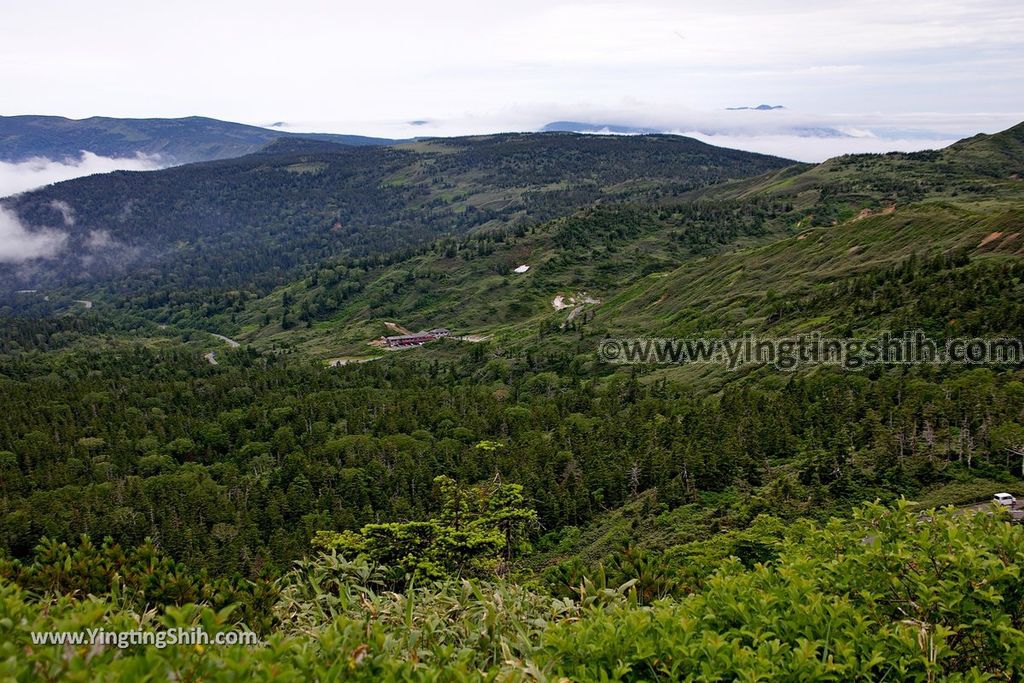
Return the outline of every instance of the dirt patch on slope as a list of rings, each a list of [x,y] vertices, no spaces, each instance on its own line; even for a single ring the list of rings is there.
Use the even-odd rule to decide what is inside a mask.
[[[1003,233],[1000,231],[995,231],[987,236],[978,244],[978,248],[982,247],[1003,236]]]

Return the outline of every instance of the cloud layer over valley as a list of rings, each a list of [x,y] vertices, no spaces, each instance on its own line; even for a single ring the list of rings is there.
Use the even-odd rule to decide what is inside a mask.
[[[83,151],[78,159],[71,158],[56,160],[36,158],[14,163],[0,161],[0,198],[34,189],[58,182],[97,173],[105,173],[120,170],[156,170],[162,165],[150,157],[140,156],[132,158],[111,158],[99,156],[89,151]]]

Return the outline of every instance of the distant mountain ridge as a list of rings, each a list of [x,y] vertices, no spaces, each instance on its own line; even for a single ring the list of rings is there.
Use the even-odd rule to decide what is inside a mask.
[[[756,111],[769,111],[785,109],[784,105],[775,105],[761,104],[756,106],[745,106],[727,107],[726,110],[731,111],[751,110]]]
[[[566,120],[549,122],[541,128],[541,132],[567,132],[593,134],[632,135],[679,135],[681,130],[712,136],[732,133],[743,129],[735,129],[726,124],[717,126],[704,123],[684,124],[674,129],[667,127],[656,128],[626,124],[596,123]],[[781,128],[776,132],[802,137],[835,138],[852,136],[836,128],[825,126],[796,125],[786,128]],[[728,107],[725,111],[764,111],[786,109],[780,105],[760,105],[756,107]]]
[[[22,115],[18,116],[0,116],[0,161],[17,162],[39,157],[56,160],[78,157],[83,150],[105,157],[134,157],[140,154],[156,158],[167,165],[238,157],[255,152],[272,142],[281,139],[312,139],[354,146],[393,144],[394,140],[353,135],[306,133],[293,133],[204,117],[133,119],[102,117],[75,119],[53,116]]]

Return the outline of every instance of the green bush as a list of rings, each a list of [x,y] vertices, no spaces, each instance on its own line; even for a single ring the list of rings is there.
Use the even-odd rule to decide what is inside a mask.
[[[35,646],[30,631],[147,628],[201,625],[210,632],[236,627],[237,617],[230,611],[192,605],[167,608],[161,616],[117,605],[111,596],[82,598],[34,596],[5,577],[0,582],[0,676],[6,680],[500,680],[504,681],[689,680],[700,681],[813,680],[1013,680],[1024,667],[1024,586],[1020,581],[1024,558],[1024,528],[997,514],[955,514],[951,509],[919,516],[905,502],[892,510],[873,504],[858,510],[852,519],[792,524],[774,559],[749,569],[736,559],[726,560],[696,594],[640,605],[634,580],[614,590],[581,580],[576,598],[551,598],[526,586],[503,581],[447,580],[387,592],[382,570],[363,559],[350,562],[329,553],[301,563],[280,582],[275,632],[260,646],[129,648]]]

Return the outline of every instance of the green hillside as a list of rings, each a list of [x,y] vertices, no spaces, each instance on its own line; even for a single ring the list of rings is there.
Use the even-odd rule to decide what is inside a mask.
[[[956,143],[946,150],[946,158],[955,164],[966,168],[973,172],[994,178],[1004,179],[1008,178],[1019,179],[1024,171],[1024,122],[995,135],[981,134]]]
[[[258,346],[301,348],[320,356],[372,353],[365,343],[386,332],[384,322],[396,322],[412,330],[444,326],[462,335],[485,335],[511,341],[586,324],[584,334],[737,335],[747,332],[789,333],[812,328],[825,332],[876,330],[911,322],[897,310],[926,295],[920,280],[900,295],[887,291],[890,311],[858,311],[857,302],[831,296],[849,282],[902,287],[900,271],[915,271],[945,257],[930,279],[998,280],[991,268],[1014,267],[1024,250],[1024,203],[1020,178],[980,175],[973,170],[975,144],[960,143],[940,152],[842,157],[811,168],[799,166],[653,203],[632,203],[589,209],[527,229],[478,232],[463,240],[444,239],[410,258],[385,267],[322,266],[316,273],[248,306],[248,310],[223,321]],[[916,324],[941,332],[979,328],[964,323],[949,297]],[[987,150],[1010,161],[1020,158],[1018,128],[983,139]],[[582,304],[568,327],[565,321],[576,306],[558,310],[552,305],[557,297],[601,300]],[[1012,281],[1000,284],[999,294],[1014,294]],[[513,272],[522,263],[531,267],[524,275]]]
[[[230,323],[254,332],[244,336],[258,344],[318,344],[336,351],[358,352],[372,338],[385,332],[384,322],[394,321],[412,329],[446,326],[460,334],[531,335],[547,327],[559,328],[575,307],[567,302],[576,299],[589,311],[595,307],[583,300],[606,297],[650,273],[659,273],[738,241],[762,239],[780,227],[775,218],[785,210],[780,203],[749,201],[650,208],[634,204],[593,208],[528,229],[477,233],[467,238],[442,240],[412,257],[385,268],[359,269],[344,265],[324,266],[306,279],[250,304],[248,313],[233,316]],[[563,296],[561,314],[552,305]],[[521,265],[531,266],[525,274],[514,272]]]

